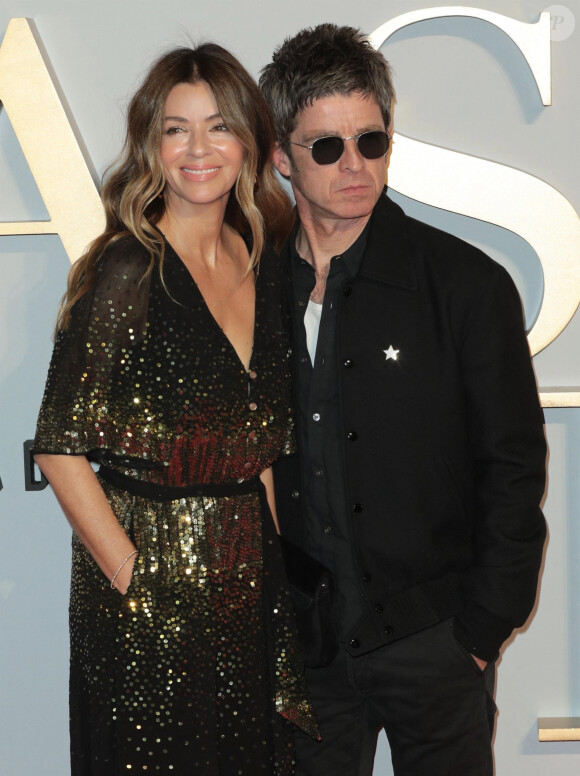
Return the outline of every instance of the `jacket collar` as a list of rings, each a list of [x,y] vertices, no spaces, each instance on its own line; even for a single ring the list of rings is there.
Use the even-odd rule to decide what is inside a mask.
[[[372,212],[366,247],[358,275],[378,282],[396,285],[411,290],[416,290],[417,285],[416,274],[407,232],[408,219],[402,209],[387,196],[386,186]],[[295,239],[295,229],[283,247],[280,255],[285,271],[289,272],[291,259],[290,240]]]
[[[415,268],[408,236],[408,218],[400,207],[387,197],[386,186],[372,213],[367,245],[359,275],[379,282],[396,285],[411,290],[416,290],[417,284]]]

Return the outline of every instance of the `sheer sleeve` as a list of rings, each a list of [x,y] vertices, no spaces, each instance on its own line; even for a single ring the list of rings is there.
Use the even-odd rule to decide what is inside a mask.
[[[259,272],[261,276],[259,287],[268,291],[268,300],[262,304],[269,310],[263,315],[266,321],[264,325],[272,339],[276,344],[277,356],[280,360],[281,378],[280,387],[282,405],[285,401],[288,409],[281,428],[279,457],[295,454],[297,447],[294,415],[295,397],[290,396],[294,389],[291,377],[292,348],[290,339],[291,322],[287,299],[283,289],[280,264],[278,256],[268,244],[261,258],[259,268]]]
[[[33,453],[84,454],[91,458],[100,458],[106,449],[116,455],[126,455],[131,449],[133,408],[127,407],[126,375],[132,371],[132,361],[146,333],[150,276],[144,277],[149,261],[149,254],[135,239],[126,238],[108,248],[98,263],[94,287],[74,305],[68,329],[57,334],[39,416],[33,449]]]

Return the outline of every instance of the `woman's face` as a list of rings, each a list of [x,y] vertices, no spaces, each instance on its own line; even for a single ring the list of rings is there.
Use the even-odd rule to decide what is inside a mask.
[[[207,82],[202,81],[195,84],[183,83],[176,85],[169,94],[165,106],[161,150],[161,157],[167,185],[164,194],[166,207],[177,213],[187,214],[194,207],[218,205],[225,209],[230,192],[242,167],[243,147],[239,140],[230,132],[221,115],[213,93]]]

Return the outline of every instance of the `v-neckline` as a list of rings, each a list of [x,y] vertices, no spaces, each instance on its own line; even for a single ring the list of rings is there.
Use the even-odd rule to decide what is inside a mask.
[[[250,351],[250,355],[247,368],[237,350],[228,336],[218,322],[210,308],[200,288],[192,274],[181,257],[164,235],[162,235],[166,246],[177,259],[182,269],[190,280],[201,301],[206,312],[214,326],[228,345],[236,360],[243,370],[246,375],[252,371],[252,364],[255,352],[257,325],[258,310],[257,303],[257,285],[259,274],[253,271],[254,279],[254,309],[252,339],[252,345]]]

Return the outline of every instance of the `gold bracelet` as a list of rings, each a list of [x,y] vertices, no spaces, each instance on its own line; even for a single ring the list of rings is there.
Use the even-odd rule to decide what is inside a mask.
[[[110,585],[111,589],[115,589],[115,582],[118,575],[121,570],[130,559],[132,557],[137,554],[138,554],[138,550],[134,550],[126,557],[117,569],[115,573],[112,578]]]

